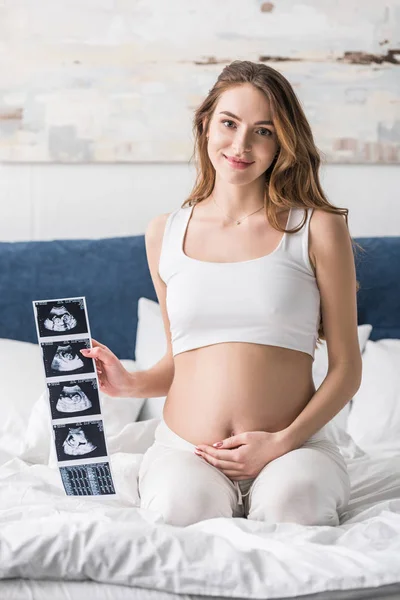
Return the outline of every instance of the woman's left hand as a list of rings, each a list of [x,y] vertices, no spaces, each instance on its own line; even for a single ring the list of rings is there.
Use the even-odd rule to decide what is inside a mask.
[[[201,444],[195,447],[202,452],[195,452],[198,456],[202,457],[205,461],[217,468],[232,480],[237,481],[256,477],[265,465],[286,453],[288,450],[285,441],[285,435],[283,431],[280,431],[272,433],[263,431],[252,431],[238,434],[222,441],[222,445],[218,449],[213,446]]]

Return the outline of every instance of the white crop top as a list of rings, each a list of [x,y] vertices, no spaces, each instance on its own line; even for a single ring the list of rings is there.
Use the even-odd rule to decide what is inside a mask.
[[[237,262],[217,262],[201,261],[187,256],[183,251],[183,241],[194,204],[179,208],[168,216],[163,237],[159,265],[159,275],[166,285],[166,306],[170,325],[173,356],[192,349],[223,342],[248,342],[283,347],[308,353],[314,358],[320,315],[320,294],[308,256],[308,234],[312,209],[307,209],[307,221],[300,231],[292,234],[284,233],[277,248],[269,254],[255,259]],[[290,208],[286,230],[299,225],[304,218],[304,208]]]

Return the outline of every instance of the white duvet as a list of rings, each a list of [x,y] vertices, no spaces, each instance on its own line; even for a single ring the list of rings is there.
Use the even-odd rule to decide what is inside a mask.
[[[341,525],[336,527],[303,526],[289,523],[269,525],[244,519],[210,519],[185,528],[164,525],[158,513],[140,509],[136,478],[143,453],[153,440],[158,420],[131,423],[107,439],[118,497],[66,497],[56,464],[32,464],[28,451],[22,458],[12,458],[2,451],[0,471],[0,578],[90,580],[180,593],[255,598],[281,598],[325,591],[372,587],[400,582],[400,446],[366,454],[344,433],[340,448],[348,464],[352,485],[352,495]]]

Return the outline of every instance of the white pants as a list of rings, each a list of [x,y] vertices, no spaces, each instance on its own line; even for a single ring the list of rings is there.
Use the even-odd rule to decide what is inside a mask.
[[[346,509],[350,494],[350,482],[346,464],[337,446],[326,437],[324,427],[300,447],[287,453],[268,463],[255,478],[238,481],[233,481],[221,471],[193,453],[195,446],[175,433],[162,420],[155,432],[155,440],[144,455],[138,475],[138,490],[141,501],[140,507],[160,512],[165,523],[178,526],[186,526],[202,520],[219,517],[240,517],[272,523],[283,522],[293,522],[306,525],[324,525],[335,526],[339,524],[341,513]]]

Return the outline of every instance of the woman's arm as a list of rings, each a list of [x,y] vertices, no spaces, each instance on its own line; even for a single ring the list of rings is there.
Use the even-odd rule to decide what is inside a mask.
[[[147,398],[166,396],[172,384],[175,371],[173,357],[169,354],[165,354],[164,357],[149,369],[131,373],[132,381],[132,390],[131,395],[136,397]]]
[[[356,272],[350,235],[345,221],[342,215],[330,213],[316,208],[310,222],[310,243],[316,268],[316,276],[321,298],[321,310],[328,353],[329,369],[325,379],[304,409],[290,425],[283,430],[287,451],[297,448],[327,423],[348,403],[361,385],[362,363],[358,339],[357,328]]]
[[[148,264],[150,273],[159,303],[165,331],[166,339],[166,353],[163,358],[149,369],[131,374],[135,382],[135,388],[140,387],[140,397],[150,398],[153,397],[166,396],[172,384],[174,376],[175,370],[171,339],[170,325],[166,307],[166,286],[159,274],[159,266],[163,237],[168,217],[170,213],[166,213],[154,217],[149,223],[145,232],[145,245]]]

